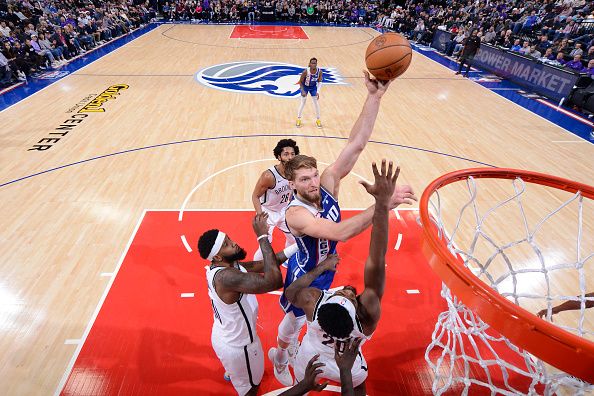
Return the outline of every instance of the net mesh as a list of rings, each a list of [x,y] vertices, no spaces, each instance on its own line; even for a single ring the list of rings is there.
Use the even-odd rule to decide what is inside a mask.
[[[584,240],[584,227],[589,231],[592,225],[592,201],[584,198],[579,192],[573,194],[525,183],[522,179],[507,180],[479,179],[468,177],[465,183],[455,183],[434,192],[429,201],[429,210],[438,229],[438,236],[447,246],[452,255],[457,256],[474,274],[507,299],[534,313],[546,308],[545,320],[552,321],[552,308],[565,301],[579,301],[579,308],[568,314],[556,315],[553,323],[566,330],[592,340],[594,329],[585,303],[594,299],[585,295],[594,291],[594,249],[591,238]],[[447,310],[439,315],[425,358],[434,373],[433,394],[440,395],[447,391],[466,394],[476,388],[485,393],[509,395],[526,394],[594,394],[594,386],[552,367],[511,342],[492,328],[454,296],[444,283],[441,294],[447,303]],[[440,191],[455,185],[457,190],[456,201],[442,199]],[[545,198],[554,204],[533,209],[534,197]],[[556,246],[557,242],[565,248],[560,252],[549,246]],[[479,190],[476,185],[479,180],[487,185]],[[460,196],[467,197],[461,207]]]

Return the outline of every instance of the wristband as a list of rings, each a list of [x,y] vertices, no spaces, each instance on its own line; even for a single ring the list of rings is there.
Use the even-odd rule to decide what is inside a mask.
[[[269,236],[266,234],[262,235],[260,235],[257,239],[257,241],[259,241],[264,238],[266,238]]]
[[[294,255],[294,254],[298,252],[299,249],[297,244],[296,243],[294,244],[289,246],[283,250],[283,253],[287,259]]]

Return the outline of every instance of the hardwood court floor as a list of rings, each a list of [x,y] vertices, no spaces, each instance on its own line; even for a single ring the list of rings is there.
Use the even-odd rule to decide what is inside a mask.
[[[163,25],[0,113],[0,299],[1,394],[15,395],[45,395],[56,391],[60,382],[111,278],[105,275],[113,272],[143,211],[148,208],[178,209],[195,186],[218,171],[234,167],[210,179],[187,201],[187,209],[251,209],[250,195],[258,173],[273,163],[272,148],[281,136],[294,136],[303,151],[328,164],[336,158],[360,110],[366,94],[362,78],[365,46],[377,33],[370,29],[304,27],[308,40],[229,39],[234,26]],[[419,194],[430,181],[448,171],[485,164],[540,171],[592,184],[594,146],[474,83],[415,53],[408,73],[393,83],[382,104],[371,140],[353,172],[370,178],[370,162],[387,156],[402,166],[401,182],[411,184]],[[302,129],[293,127],[298,100],[214,90],[196,82],[195,73],[209,66],[238,61],[268,61],[304,65],[314,55],[322,67],[336,67],[348,85],[324,85],[320,99],[324,129],[315,129],[312,102],[307,103]],[[364,208],[372,202],[352,175],[343,180],[340,199],[343,208]],[[100,106],[105,112],[80,113],[80,108],[114,85],[128,86]],[[590,217],[584,229],[591,237],[593,225]],[[51,145],[49,149],[29,151],[37,144]],[[535,208],[547,206],[536,198]],[[454,203],[462,199],[456,194],[450,198]],[[195,282],[203,282],[201,271]]]

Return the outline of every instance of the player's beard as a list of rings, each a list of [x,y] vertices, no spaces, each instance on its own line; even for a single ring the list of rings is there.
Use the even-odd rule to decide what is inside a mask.
[[[316,206],[319,206],[321,197],[320,195],[319,188],[318,191],[314,193],[306,192],[300,193],[299,195],[306,201]]]
[[[243,248],[239,248],[240,250],[232,255],[224,256],[222,257],[224,258],[226,262],[232,263],[236,261],[240,261],[246,258],[247,254],[247,253]]]

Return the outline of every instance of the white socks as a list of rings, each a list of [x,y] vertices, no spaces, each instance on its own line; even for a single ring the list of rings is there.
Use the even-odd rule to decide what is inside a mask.
[[[306,101],[306,96],[301,96],[300,99],[301,101],[300,106],[298,112],[298,118],[301,118],[302,114]]]
[[[316,118],[319,119],[320,119],[320,109],[317,97],[312,97],[312,98],[316,113]]]

